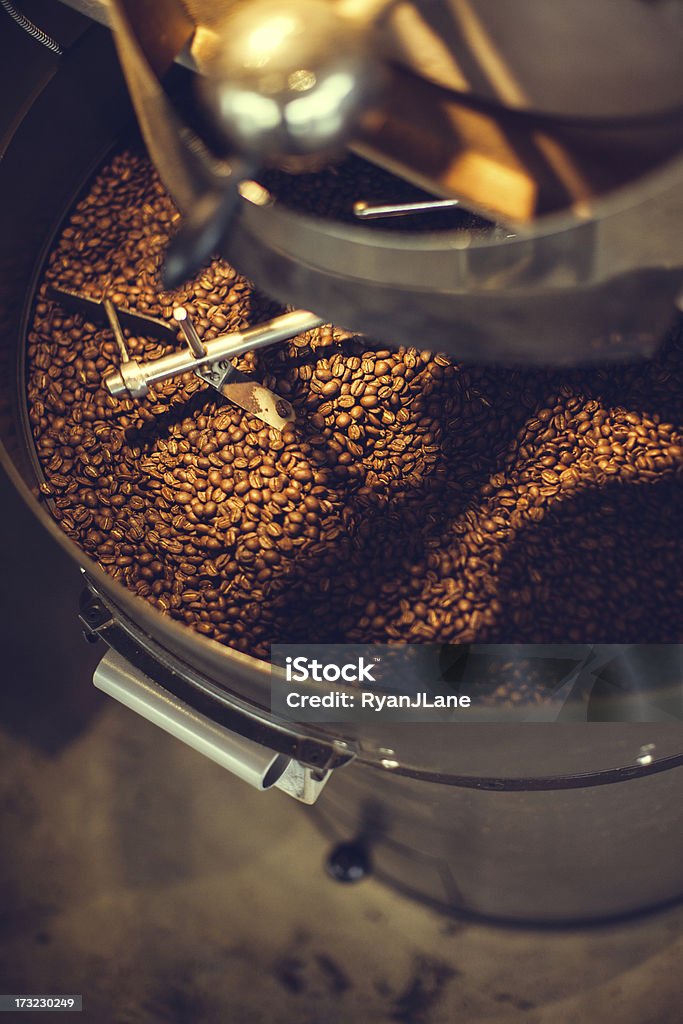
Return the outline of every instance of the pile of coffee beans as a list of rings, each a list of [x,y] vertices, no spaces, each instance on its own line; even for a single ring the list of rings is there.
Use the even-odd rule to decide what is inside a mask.
[[[119,361],[111,333],[65,310],[47,296],[48,283],[172,321],[173,304],[185,304],[203,337],[257,323],[282,311],[219,260],[174,294],[161,290],[158,266],[179,217],[145,156],[128,149],[114,157],[90,185],[60,233],[43,275],[28,338],[28,398],[30,422],[45,480],[41,492],[66,533],[107,572],[161,611],[218,642],[267,659],[271,642],[680,642],[683,638],[681,551],[683,337],[676,331],[650,363],[573,371],[515,370],[461,365],[445,355],[406,347],[393,350],[329,325],[237,362],[295,405],[296,425],[281,434],[229,403],[192,374],[156,385],[144,401],[112,399],[101,377]],[[156,358],[165,348],[151,338],[129,338],[130,352],[139,359]],[[361,198],[373,199],[370,173]]]

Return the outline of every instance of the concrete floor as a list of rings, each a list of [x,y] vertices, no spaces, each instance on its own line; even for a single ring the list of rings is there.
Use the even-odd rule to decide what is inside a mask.
[[[683,907],[611,927],[556,932],[500,929],[456,922],[396,895],[372,879],[348,888],[329,880],[322,869],[327,847],[306,811],[278,792],[257,793],[93,689],[88,680],[101,649],[82,642],[75,615],[79,576],[26,521],[26,514],[3,483],[3,643],[6,656],[0,703],[0,991],[7,993],[83,993],[84,1011],[79,1020],[121,1024],[261,1024],[455,1024],[583,1024],[595,1021],[625,1024],[682,1024]]]

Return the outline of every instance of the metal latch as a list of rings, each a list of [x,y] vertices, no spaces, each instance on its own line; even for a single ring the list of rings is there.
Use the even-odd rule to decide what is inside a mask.
[[[332,773],[328,770],[319,770],[261,745],[215,723],[186,704],[136,668],[114,650],[109,650],[94,671],[93,682],[96,687],[256,788],[263,791],[272,787],[278,788],[305,804],[314,804]]]

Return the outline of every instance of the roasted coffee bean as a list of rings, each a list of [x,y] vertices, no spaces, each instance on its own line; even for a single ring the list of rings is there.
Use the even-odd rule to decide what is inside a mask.
[[[65,312],[46,294],[49,283],[99,297],[170,320],[175,303],[190,308],[202,336],[244,329],[283,311],[220,260],[174,294],[162,293],[157,274],[165,243],[176,226],[176,212],[145,156],[124,151],[113,158],[78,202],[48,261],[35,305],[26,362],[30,422],[45,480],[39,491],[68,535],[123,584],[193,630],[265,659],[271,643],[300,639],[357,642],[681,642],[683,599],[680,587],[683,353],[680,329],[649,364],[569,371],[462,366],[448,356],[404,347],[395,351],[329,326],[234,361],[294,404],[296,424],[281,434],[232,405],[191,374],[156,385],[145,400],[114,400],[102,389],[101,376],[118,361],[110,333]],[[410,189],[354,157],[331,173],[295,176],[267,172],[278,199],[315,213],[345,219],[354,198],[363,193],[391,201]],[[488,683],[485,700],[536,700],[542,685],[527,668]],[[142,361],[163,354],[154,338],[130,338],[131,351]]]

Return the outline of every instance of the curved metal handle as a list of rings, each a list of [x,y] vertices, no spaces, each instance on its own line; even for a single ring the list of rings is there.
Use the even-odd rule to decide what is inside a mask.
[[[109,650],[95,669],[93,680],[96,687],[159,727],[261,791],[276,786],[303,803],[312,804],[316,801],[331,772],[316,772],[308,766],[224,728],[197,712],[133,666],[114,650]]]

